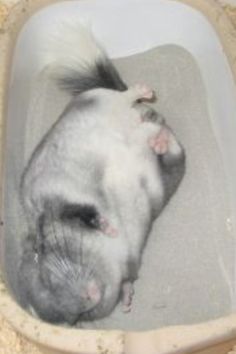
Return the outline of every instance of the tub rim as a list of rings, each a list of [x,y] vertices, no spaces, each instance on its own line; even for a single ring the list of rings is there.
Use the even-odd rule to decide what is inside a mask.
[[[0,289],[0,312],[6,320],[12,325],[14,329],[35,344],[50,350],[64,350],[71,353],[78,353],[78,351],[88,354],[97,353],[122,353],[127,352],[136,354],[145,352],[149,348],[149,353],[175,354],[185,351],[191,352],[207,348],[222,342],[236,339],[236,313],[214,320],[198,324],[166,327],[156,330],[141,332],[128,332],[116,330],[85,330],[60,327],[45,323],[28,315],[12,298],[2,283]],[[33,14],[47,6],[64,1],[62,0],[19,0],[12,8],[0,3],[0,7],[5,6],[6,15],[0,33],[0,50],[1,54],[0,61],[0,125],[1,153],[0,170],[2,175],[4,160],[5,133],[6,101],[10,71],[13,49],[16,43],[17,35],[24,25]],[[236,29],[223,11],[220,5],[211,0],[197,0],[167,0],[170,1],[181,2],[199,11],[213,27],[217,34],[225,52],[236,83]],[[3,194],[2,185],[0,191],[1,201]]]

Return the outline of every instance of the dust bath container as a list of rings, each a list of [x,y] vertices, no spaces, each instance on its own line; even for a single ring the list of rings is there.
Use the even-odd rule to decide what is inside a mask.
[[[236,342],[235,287],[235,261],[236,161],[235,157],[236,141],[236,93],[235,84],[236,34],[234,28],[215,1],[128,0],[72,1],[17,0],[0,6],[5,14],[0,35],[0,65],[1,85],[0,89],[2,150],[1,261],[5,283],[1,281],[0,311],[15,329],[37,345],[46,353],[70,353],[91,354],[100,353],[155,354],[180,353],[223,354],[230,352]],[[23,302],[18,293],[16,274],[16,265],[21,253],[20,243],[25,231],[18,199],[18,182],[23,169],[36,144],[58,116],[69,99],[56,89],[48,79],[43,49],[49,35],[53,20],[72,16],[83,19],[90,23],[95,34],[106,49],[124,79],[130,84],[143,80],[156,89],[159,99],[155,107],[163,113],[185,147],[187,158],[187,170],[186,175],[178,191],[154,226],[144,253],[140,276],[135,285],[136,293],[132,312],[128,315],[121,315],[118,307],[108,319],[71,329],[49,325],[28,315],[16,302]]]

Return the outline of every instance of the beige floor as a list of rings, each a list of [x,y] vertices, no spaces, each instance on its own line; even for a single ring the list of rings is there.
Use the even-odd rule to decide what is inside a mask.
[[[0,317],[0,354],[26,354],[30,353],[31,354],[35,354],[40,353],[34,346],[30,344],[20,336],[16,334],[12,328],[5,322],[3,318]],[[1,23],[9,11],[11,6],[14,6],[14,3],[16,3],[16,0],[6,0],[2,1],[0,0],[0,29],[1,27]],[[236,24],[236,7],[235,9],[226,5],[225,10],[227,14],[232,20]]]

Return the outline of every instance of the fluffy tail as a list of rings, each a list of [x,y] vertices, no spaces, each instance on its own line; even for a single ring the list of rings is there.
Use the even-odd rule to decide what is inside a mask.
[[[80,23],[68,23],[64,22],[59,24],[56,29],[56,31],[49,42],[49,45],[46,51],[47,53],[47,61],[50,65],[54,77],[57,81],[60,87],[73,95],[76,95],[88,90],[96,88],[105,88],[123,91],[127,89],[126,85],[122,80],[117,71],[107,56],[105,52],[95,40],[91,32]]]

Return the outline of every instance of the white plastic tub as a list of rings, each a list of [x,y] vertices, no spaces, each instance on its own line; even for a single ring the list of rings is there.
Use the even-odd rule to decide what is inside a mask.
[[[207,124],[214,151],[220,152],[220,159],[214,166],[220,167],[219,173],[225,178],[224,190],[227,207],[222,219],[222,231],[219,240],[212,239],[213,247],[217,258],[208,268],[209,262],[205,259],[206,269],[213,269],[215,264],[226,290],[227,300],[221,308],[220,289],[215,309],[220,309],[212,318],[227,315],[234,312],[236,303],[235,288],[236,283],[234,258],[236,201],[236,161],[235,157],[236,137],[236,88],[229,62],[217,33],[212,26],[200,12],[180,2],[168,0],[103,0],[97,1],[91,0],[58,2],[41,10],[28,20],[19,35],[15,47],[11,71],[9,96],[5,104],[7,121],[5,163],[5,188],[11,187],[17,175],[10,176],[9,171],[21,171],[18,167],[25,163],[30,153],[44,131],[50,126],[50,122],[39,122],[40,132],[33,125],[27,128],[25,121],[31,117],[35,120],[44,115],[41,109],[42,92],[52,92],[44,80],[45,71],[38,76],[46,64],[43,50],[54,18],[80,17],[92,25],[93,32],[105,47],[110,57],[116,60],[118,67],[125,71],[125,56],[138,55],[155,47],[174,46],[173,55],[177,52],[178,65],[192,60],[195,66],[193,76],[199,74],[199,84],[204,94],[203,112],[207,112]],[[97,326],[99,330],[93,331],[59,328],[44,324],[30,317],[15,305],[6,293],[0,299],[4,314],[16,328],[45,347],[51,353],[57,349],[69,353],[148,353],[189,353],[216,345],[219,345],[202,353],[226,353],[236,340],[235,316],[233,315],[206,324],[155,330],[137,333],[121,331],[126,325],[111,325],[111,329],[119,329],[119,331],[101,331],[102,328],[109,328],[109,323],[105,322]],[[14,275],[14,258],[18,251],[18,243],[5,224],[3,231],[3,265],[13,292],[17,292]],[[205,315],[193,308],[194,315],[188,317],[184,302],[182,314],[179,307],[175,317],[173,309],[173,321],[167,316],[166,324],[189,324],[211,319],[209,314]],[[68,99],[55,91],[56,99],[61,105],[48,106],[55,117]],[[4,221],[16,223],[6,211],[12,203],[17,214],[18,206],[8,196],[8,206],[4,210]],[[221,13],[218,7],[209,8],[204,1],[200,2],[208,10],[214,20]],[[160,93],[160,107],[167,112],[166,103],[163,89]],[[176,260],[186,259],[191,249],[191,245]],[[206,286],[205,292],[199,292],[204,297],[207,293],[207,285],[202,283],[199,279],[199,288]],[[222,187],[221,183],[208,182],[213,188]],[[192,243],[192,247],[200,246],[204,250],[205,243]],[[181,190],[173,203],[178,207],[177,201],[181,200]],[[195,83],[190,74],[186,73],[193,88]],[[206,176],[215,177],[209,160],[210,172]],[[184,139],[185,130],[180,129],[179,134]],[[213,289],[209,283],[210,295],[219,288]],[[193,121],[198,130],[203,125]],[[192,303],[193,307],[199,303],[197,297]],[[129,331],[139,328],[128,325]],[[22,143],[22,134],[25,134],[24,141],[27,148]],[[213,200],[221,202],[221,196]],[[172,305],[180,306],[181,301]],[[19,143],[21,148],[13,148]],[[201,257],[196,262],[203,263]],[[220,210],[220,205],[216,205],[216,209]],[[17,313],[13,320],[12,313]],[[33,117],[36,109],[38,114]],[[212,228],[210,235],[215,233]],[[143,288],[140,282],[139,289]],[[214,204],[209,204],[212,209]]]

